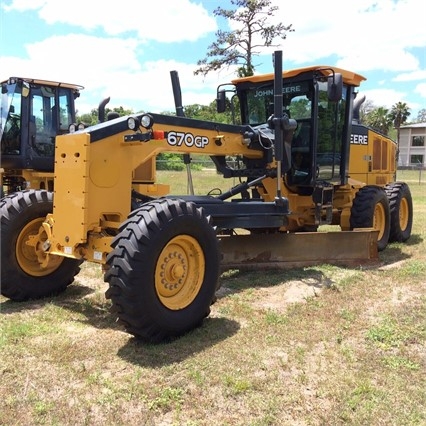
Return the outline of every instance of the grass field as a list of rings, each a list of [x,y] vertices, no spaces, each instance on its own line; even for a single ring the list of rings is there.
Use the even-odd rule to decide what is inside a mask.
[[[0,297],[0,425],[179,425],[196,426],[227,425],[251,426],[282,425],[426,425],[426,181],[418,172],[402,172],[397,177],[410,183],[414,204],[414,221],[412,237],[406,244],[391,244],[380,256],[380,264],[372,268],[345,268],[326,265],[282,271],[252,272],[229,271],[221,276],[221,288],[211,314],[198,329],[169,344],[153,345],[142,344],[123,331],[109,312],[109,303],[103,295],[106,288],[99,267],[87,263],[67,291],[57,298],[19,303]],[[196,190],[205,193],[217,186],[215,172],[195,174]],[[186,181],[174,172],[163,172],[162,180],[176,184],[176,193],[186,193]]]

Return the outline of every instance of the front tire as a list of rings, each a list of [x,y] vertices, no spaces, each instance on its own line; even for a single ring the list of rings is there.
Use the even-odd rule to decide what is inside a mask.
[[[410,238],[411,234],[413,219],[413,206],[411,193],[408,184],[401,182],[397,182],[386,185],[385,189],[389,200],[391,220],[390,237],[390,241],[401,242],[405,242]]]
[[[45,297],[57,294],[65,290],[67,286],[73,282],[74,276],[78,274],[81,261],[52,255],[48,259],[47,264],[42,269],[41,261],[46,259],[42,247],[46,235],[42,230],[42,224],[47,214],[51,213],[53,209],[52,193],[40,190],[25,190],[7,196],[0,201],[1,228],[1,295],[16,301],[21,301]]]
[[[355,196],[351,210],[350,223],[351,229],[358,228],[373,228],[378,231],[378,251],[381,251],[385,249],[389,241],[390,229],[390,211],[389,202],[385,191],[383,188],[374,186],[365,186],[360,189]]]
[[[216,233],[201,208],[190,202],[178,199],[165,198],[150,202],[130,214],[128,219],[120,228],[120,232],[112,243],[113,250],[107,257],[108,268],[104,279],[110,284],[105,296],[112,300],[112,310],[129,333],[145,341],[155,343],[179,336],[200,325],[205,317],[210,314],[210,306],[214,300],[219,274],[219,253]]]

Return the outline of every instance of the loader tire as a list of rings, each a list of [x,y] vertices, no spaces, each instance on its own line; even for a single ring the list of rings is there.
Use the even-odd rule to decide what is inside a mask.
[[[190,202],[179,199],[164,198],[150,202],[131,213],[112,242],[113,251],[107,257],[107,270],[104,280],[110,284],[105,296],[112,301],[112,311],[118,316],[118,320],[125,328],[127,332],[144,341],[154,343],[166,341],[179,336],[201,325],[203,320],[210,312],[210,306],[213,302],[218,281],[220,265],[218,243],[215,231],[210,222],[210,218],[205,215],[203,209]]]
[[[397,182],[386,185],[385,189],[389,200],[391,220],[390,225],[390,241],[395,242],[404,242],[410,239],[413,221],[413,205],[411,193],[408,184],[401,182]]]
[[[372,186],[365,186],[360,189],[355,196],[351,210],[350,223],[351,229],[358,228],[373,228],[379,231],[378,238],[378,251],[384,250],[388,244],[390,232],[390,210],[388,198],[384,189],[380,187]]]
[[[15,301],[22,301],[55,295],[65,290],[67,286],[73,282],[74,276],[78,274],[81,261],[57,256],[50,255],[46,268],[42,268],[39,260],[45,256],[41,247],[47,234],[40,231],[43,222],[47,214],[52,212],[53,208],[52,193],[42,190],[26,190],[11,194],[0,201],[1,223],[1,294],[6,297]],[[39,234],[39,241],[34,240],[30,245],[30,236]]]

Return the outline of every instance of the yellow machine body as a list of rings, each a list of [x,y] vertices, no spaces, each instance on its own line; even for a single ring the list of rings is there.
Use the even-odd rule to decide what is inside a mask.
[[[157,183],[155,163],[156,157],[160,152],[172,152],[192,155],[233,156],[243,156],[250,159],[261,159],[263,154],[260,149],[252,149],[243,133],[228,130],[227,126],[206,123],[200,127],[198,121],[183,117],[154,115],[161,123],[153,126],[154,131],[158,129],[161,135],[147,141],[125,141],[125,136],[130,133],[127,128],[110,136],[91,142],[91,135],[113,126],[115,121],[98,124],[89,134],[85,130],[56,137],[55,157],[54,208],[45,225],[51,245],[49,254],[78,258],[103,263],[111,249],[111,242],[120,225],[124,222],[131,210],[131,191],[135,190],[149,197],[158,197],[169,195],[167,186]],[[290,202],[287,223],[278,229],[282,232],[296,232],[302,229],[315,230],[321,224],[339,225],[343,231],[350,231],[349,217],[353,199],[358,189],[368,184],[383,185],[394,180],[395,171],[395,144],[389,139],[369,129],[366,138],[373,143],[366,143],[367,139],[351,141],[351,151],[349,167],[348,182],[332,185],[332,200],[327,207],[318,208],[311,194],[306,195],[290,188],[284,174],[281,184],[282,196]],[[273,202],[276,196],[277,178],[272,176],[264,179],[256,189],[263,201]],[[337,68],[332,68],[333,72],[341,73],[345,84],[357,86],[364,78],[358,74]],[[273,74],[236,79],[233,84],[240,84],[248,81],[257,83],[271,81]],[[303,72],[325,67],[309,67],[282,73],[285,79]],[[277,167],[274,159],[266,167],[272,170]],[[305,245],[302,232],[299,237],[301,247]],[[333,218],[326,222],[326,217]]]
[[[214,302],[220,269],[289,268],[323,263],[354,265],[376,262],[380,251],[391,241],[404,242],[410,237],[413,211],[409,186],[396,181],[396,145],[391,139],[359,123],[355,118],[354,103],[357,88],[364,78],[359,74],[331,66],[315,66],[282,72],[281,52],[275,52],[274,73],[237,79],[217,89],[217,112],[223,112],[226,105],[239,109],[238,125],[187,118],[183,114],[176,79],[172,80],[177,115],[143,113],[110,119],[89,127],[56,136],[53,148],[48,137],[38,148],[39,153],[54,153],[53,170],[23,167],[26,154],[31,159],[32,151],[18,144],[8,153],[10,163],[2,166],[10,193],[1,199],[2,227],[2,295],[15,300],[43,297],[63,291],[73,281],[83,260],[102,264],[109,287],[105,296],[112,300],[113,310],[130,333],[147,341],[156,342],[178,336],[200,324]],[[206,195],[176,194],[157,179],[156,160],[159,153],[179,153],[187,159],[208,155],[223,178],[239,183],[219,194],[212,192]],[[47,107],[51,100],[43,91]],[[26,85],[21,81],[22,94]]]
[[[396,171],[396,166],[397,144],[391,139],[381,134],[370,129],[366,129],[365,134],[352,135],[351,144],[351,153],[349,167],[349,173],[352,178],[370,185],[377,185],[382,186],[395,181]]]

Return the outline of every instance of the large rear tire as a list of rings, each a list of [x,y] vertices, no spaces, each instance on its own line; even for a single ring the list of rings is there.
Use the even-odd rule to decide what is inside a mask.
[[[108,268],[104,279],[110,284],[105,296],[112,300],[112,310],[129,333],[145,341],[155,343],[167,340],[179,336],[200,325],[205,317],[209,315],[218,282],[220,260],[216,233],[202,209],[193,203],[178,199],[160,199],[146,204],[139,209],[131,213],[112,244],[113,250],[107,257]]]
[[[405,242],[410,238],[411,234],[413,219],[413,206],[411,193],[408,184],[401,182],[397,182],[386,185],[385,189],[389,200],[391,220],[390,237],[390,241],[401,242]]]
[[[351,210],[350,223],[351,229],[358,228],[373,228],[378,230],[378,250],[381,251],[385,249],[389,241],[390,229],[390,211],[389,202],[385,191],[383,188],[374,186],[365,186],[360,189],[355,196]]]
[[[53,208],[52,193],[40,190],[26,190],[7,196],[0,201],[1,226],[1,295],[16,301],[21,301],[45,297],[57,294],[65,290],[67,286],[73,282],[74,276],[78,274],[81,261],[58,256],[50,255],[44,268],[40,263],[46,259],[42,246],[47,237],[42,228],[42,224],[47,214],[52,212]]]

